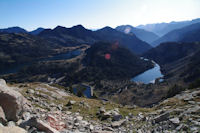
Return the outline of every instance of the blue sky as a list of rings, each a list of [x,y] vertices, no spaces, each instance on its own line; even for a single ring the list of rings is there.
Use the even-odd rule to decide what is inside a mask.
[[[164,22],[176,21],[189,20],[196,18],[200,18],[200,0],[0,0],[0,28],[5,28],[13,26],[19,26],[24,28],[28,30],[32,30],[38,27],[53,28],[59,25],[67,27],[70,27],[74,25],[81,24],[86,27],[95,29],[100,28],[107,26],[115,27],[119,25],[126,24],[130,24],[134,26],[141,24]]]

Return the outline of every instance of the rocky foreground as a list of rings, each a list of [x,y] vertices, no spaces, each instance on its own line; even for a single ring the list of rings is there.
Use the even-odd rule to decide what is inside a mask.
[[[151,108],[142,108],[135,106],[123,106],[111,102],[94,99],[80,98],[69,93],[65,88],[58,86],[41,83],[8,84],[2,79],[0,79],[0,133],[71,133],[75,132],[90,133],[129,133],[133,132],[144,133],[157,133],[161,132],[170,133],[174,133],[178,132],[185,133],[189,132],[194,133],[200,132],[200,90],[199,88],[182,92],[174,97],[170,98]]]

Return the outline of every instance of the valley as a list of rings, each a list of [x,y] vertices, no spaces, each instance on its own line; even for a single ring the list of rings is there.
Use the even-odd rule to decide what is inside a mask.
[[[30,31],[17,26],[0,29],[0,133],[110,133],[174,133],[178,132],[189,133],[198,133],[200,130],[200,41],[200,18],[191,20],[176,22],[148,24],[136,26],[128,25],[120,25],[115,28],[108,26],[94,30],[87,28],[80,24],[69,27],[58,25],[47,28],[40,27]]]

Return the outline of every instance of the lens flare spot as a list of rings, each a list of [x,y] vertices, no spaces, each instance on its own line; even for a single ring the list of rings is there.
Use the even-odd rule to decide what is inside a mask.
[[[105,54],[105,58],[106,60],[110,60],[111,56],[110,54]]]
[[[131,29],[132,28],[128,27],[123,31],[127,34],[129,34],[131,30]]]
[[[114,42],[116,43],[112,44],[112,50],[114,50],[118,49],[119,45],[119,42]]]

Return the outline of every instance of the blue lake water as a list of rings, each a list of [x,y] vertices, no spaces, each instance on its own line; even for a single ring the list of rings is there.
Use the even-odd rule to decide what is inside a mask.
[[[90,86],[83,86],[82,84],[83,89],[84,88],[86,89],[82,92],[84,96],[88,97],[86,98],[91,98],[92,97],[91,88]],[[73,91],[76,95],[78,91],[78,89],[77,88],[73,88]]]
[[[0,70],[0,75],[7,74],[15,73],[20,71],[20,70],[33,64],[34,63],[41,61],[48,61],[63,60],[70,59],[75,57],[81,54],[81,51],[79,50],[75,50],[73,51],[72,51],[65,53],[54,55],[54,56],[41,59],[31,62],[27,63],[20,64],[16,64],[12,66],[10,66],[3,70]]]
[[[70,59],[75,57],[81,54],[81,51],[79,50],[75,50],[70,52],[60,54],[50,57],[40,60],[41,61],[48,61],[63,60]]]
[[[162,78],[164,76],[161,72],[160,70],[160,66],[156,63],[154,62],[155,65],[154,68],[148,70],[142,73],[131,79],[131,81],[145,83],[143,84],[154,83],[157,78]],[[164,80],[162,79],[158,80],[161,82]]]

